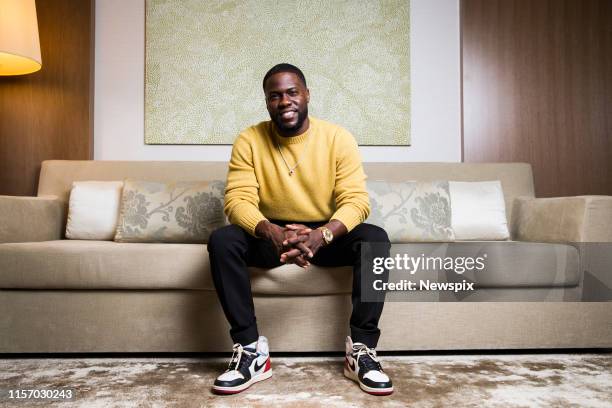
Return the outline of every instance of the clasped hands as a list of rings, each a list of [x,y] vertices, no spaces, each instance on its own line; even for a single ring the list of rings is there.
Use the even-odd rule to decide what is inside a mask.
[[[310,265],[309,260],[313,258],[316,253],[323,244],[323,237],[320,230],[314,230],[302,224],[288,224],[284,227],[281,227],[268,221],[261,221],[256,228],[256,232],[257,236],[266,239],[272,243],[280,257],[280,262],[289,264],[294,263],[299,266],[305,268]]]

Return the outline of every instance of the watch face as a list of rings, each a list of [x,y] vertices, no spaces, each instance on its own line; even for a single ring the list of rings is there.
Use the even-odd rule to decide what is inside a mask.
[[[329,229],[323,229],[322,232],[323,232],[323,236],[326,242],[328,243],[332,241],[333,237],[333,235]]]

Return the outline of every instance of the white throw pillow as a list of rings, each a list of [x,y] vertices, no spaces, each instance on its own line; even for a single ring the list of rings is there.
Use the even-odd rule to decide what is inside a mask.
[[[69,203],[69,210],[66,231],[66,237],[70,239],[101,240],[113,240],[117,225],[121,195],[123,185],[123,181],[81,181],[73,183]]]
[[[505,240],[509,238],[509,234],[506,216],[504,197],[500,181],[466,182],[449,181],[452,213],[452,227],[454,231],[456,240]]]

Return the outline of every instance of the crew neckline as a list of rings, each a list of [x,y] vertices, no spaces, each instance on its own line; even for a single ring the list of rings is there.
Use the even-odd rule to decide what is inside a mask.
[[[272,131],[274,138],[280,145],[284,145],[297,144],[304,142],[313,132],[314,122],[312,117],[308,115],[309,123],[309,128],[303,133],[299,135],[290,137],[284,137],[279,134],[273,122],[270,120],[269,125]]]

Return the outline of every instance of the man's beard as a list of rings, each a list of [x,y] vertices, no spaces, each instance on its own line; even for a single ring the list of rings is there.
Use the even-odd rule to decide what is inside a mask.
[[[298,117],[296,124],[292,126],[287,126],[281,121],[280,114],[273,116],[272,120],[280,131],[290,133],[296,131],[301,128],[301,127],[308,116],[308,108],[307,106],[301,111],[299,110],[296,112]]]

